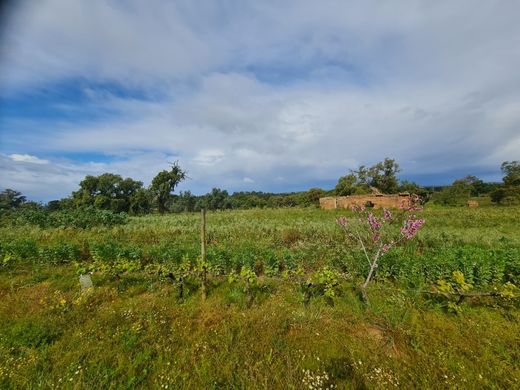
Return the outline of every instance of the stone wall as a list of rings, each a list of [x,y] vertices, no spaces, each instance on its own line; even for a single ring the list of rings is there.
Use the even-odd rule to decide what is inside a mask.
[[[467,206],[470,208],[474,208],[479,207],[479,205],[478,201],[472,200],[468,200],[467,202]]]
[[[394,195],[358,195],[334,197],[328,197],[320,198],[320,208],[327,210],[336,209],[350,209],[353,205],[364,206],[371,203],[375,209],[382,208],[397,208],[411,205],[411,196],[408,194],[396,194]]]

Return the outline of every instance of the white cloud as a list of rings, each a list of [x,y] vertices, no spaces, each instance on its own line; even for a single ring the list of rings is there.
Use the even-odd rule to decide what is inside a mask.
[[[0,123],[0,129],[14,135],[3,139],[1,148],[12,171],[28,177],[26,181],[11,173],[8,182],[35,192],[44,191],[43,184],[34,184],[36,177],[63,177],[67,184],[53,186],[64,194],[87,172],[115,171],[144,180],[177,159],[189,172],[188,188],[206,191],[215,186],[239,191],[251,177],[258,189],[298,189],[309,183],[331,183],[341,174],[359,164],[371,164],[387,156],[397,158],[406,174],[416,175],[472,169],[485,171],[498,170],[501,161],[519,159],[520,82],[517,75],[520,64],[520,26],[517,21],[520,5],[515,2],[490,1],[475,7],[473,1],[445,2],[394,2],[385,5],[378,1],[304,1],[282,5],[277,1],[239,1],[222,4],[192,1],[115,2],[106,0],[72,1],[47,0],[25,3],[14,12],[4,37],[0,77],[3,95],[32,92],[64,80],[83,79],[89,87],[81,87],[90,110],[106,109],[115,114],[96,120],[10,118]],[[117,157],[114,161],[95,165],[47,157],[49,171],[37,170],[38,155],[58,155],[63,152],[70,154],[95,152]],[[142,91],[144,98],[102,89],[105,82]],[[75,104],[79,112],[87,106]]]
[[[213,166],[217,164],[222,161],[225,157],[225,153],[219,150],[201,150],[193,160],[197,164],[203,166]]]
[[[50,162],[47,160],[38,158],[38,157],[27,154],[12,154],[8,156],[14,161],[19,162],[24,162],[34,164],[47,164]]]

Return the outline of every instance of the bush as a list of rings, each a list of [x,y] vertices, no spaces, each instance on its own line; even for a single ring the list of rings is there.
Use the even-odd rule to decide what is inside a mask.
[[[78,245],[65,242],[59,242],[57,244],[41,248],[39,252],[40,261],[47,263],[55,264],[66,263],[71,262],[77,260],[80,256],[81,251]]]
[[[90,250],[92,258],[96,261],[103,262],[110,262],[122,259],[131,260],[140,260],[142,257],[142,250],[136,246],[132,246],[124,247],[120,244],[116,242],[112,241],[106,241],[101,243],[95,243],[90,246]]]
[[[22,239],[8,242],[0,242],[0,257],[3,263],[7,264],[11,262],[16,262],[32,260],[35,261],[38,257],[38,248],[37,243],[33,240],[26,240]]]
[[[112,227],[113,226],[126,224],[129,216],[125,213],[115,213],[111,211],[95,209],[96,208],[90,207],[72,210],[50,211],[43,209],[20,209],[11,211],[3,212],[0,218],[1,222],[5,225],[19,226],[28,225],[34,225],[43,228],[64,228],[69,227],[86,229],[98,226]]]
[[[506,205],[516,205],[520,204],[520,187],[516,186],[505,186],[497,189],[491,193],[491,200],[495,203]]]

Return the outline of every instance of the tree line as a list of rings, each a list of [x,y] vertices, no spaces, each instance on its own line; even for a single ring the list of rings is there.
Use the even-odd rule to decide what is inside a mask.
[[[194,195],[189,190],[175,194],[178,184],[187,179],[187,172],[176,162],[172,164],[169,169],[159,172],[152,180],[149,186],[145,187],[142,182],[111,173],[105,173],[98,176],[87,175],[79,184],[79,188],[68,197],[48,202],[45,206],[35,202],[28,201],[20,192],[10,189],[0,192],[0,210],[33,209],[44,209],[48,211],[63,211],[89,208],[117,213],[124,212],[133,215],[141,215],[150,213],[183,212],[198,211],[203,208],[210,210],[318,206],[320,196],[343,196],[369,194],[375,192],[386,194],[405,192],[416,194],[422,197],[424,201],[431,201],[437,204],[456,206],[465,204],[470,197],[489,196],[496,204],[520,204],[520,161],[505,161],[500,167],[504,175],[502,183],[487,183],[474,176],[469,176],[456,180],[450,186],[426,188],[412,182],[399,180],[397,174],[401,171],[399,165],[394,159],[386,158],[383,161],[368,167],[363,165],[339,178],[334,189],[328,191],[318,188],[312,188],[307,191],[287,193],[243,192],[230,193],[217,187],[205,195]]]

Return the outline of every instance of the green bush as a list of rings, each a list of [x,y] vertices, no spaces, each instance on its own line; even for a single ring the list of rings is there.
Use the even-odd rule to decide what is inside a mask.
[[[70,243],[64,242],[58,242],[56,244],[40,248],[39,253],[39,257],[41,262],[55,264],[66,263],[78,260],[80,256],[81,251],[78,245]]]
[[[12,262],[28,261],[30,260],[35,261],[38,257],[38,247],[36,241],[30,240],[21,239],[5,242],[0,242],[0,255],[4,264]]]
[[[143,256],[142,249],[134,245],[130,245],[126,247],[112,240],[108,240],[103,242],[94,243],[90,245],[90,252],[92,257],[95,261],[104,262],[110,262],[122,259],[131,260],[140,260]]]
[[[56,211],[49,211],[45,209],[21,209],[5,212],[0,216],[1,222],[6,225],[17,226],[31,225],[43,228],[76,228],[87,229],[98,226],[110,227],[118,225],[122,225],[128,223],[128,215],[125,213],[117,213],[110,211],[96,209],[92,207],[87,207],[79,209]]]

